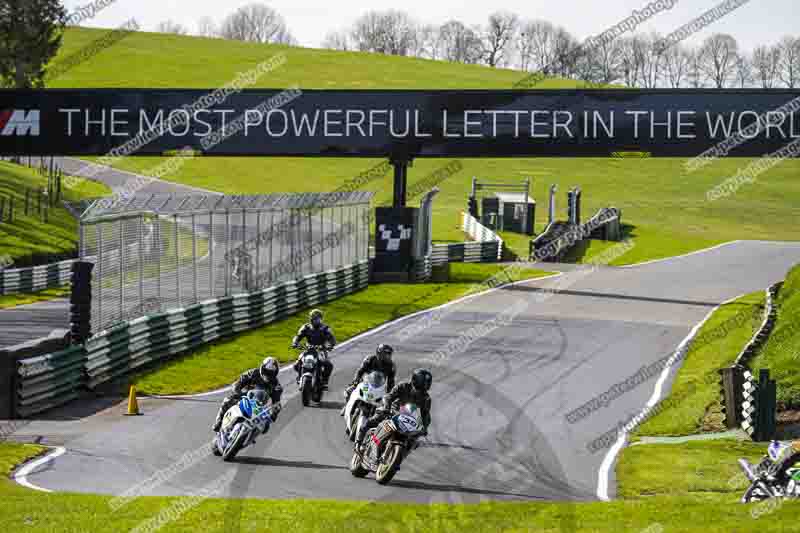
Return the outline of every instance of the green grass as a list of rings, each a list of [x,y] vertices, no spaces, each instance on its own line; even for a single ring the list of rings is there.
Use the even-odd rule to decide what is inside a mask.
[[[525,75],[517,71],[406,57],[249,43],[216,39],[138,32],[132,34],[48,84],[53,88],[81,87],[216,88],[236,78],[237,74],[248,70],[278,53],[286,54],[286,63],[261,77],[253,88],[280,88],[298,84],[305,89],[345,88],[362,89],[394,88],[399,89],[430,88],[448,89],[485,88],[506,89]],[[52,63],[55,64],[106,34],[108,30],[69,27],[66,32],[63,46]],[[580,82],[573,80],[543,80],[541,88],[570,86],[575,88]]]
[[[618,466],[621,499],[612,502],[574,503],[557,502],[456,504],[400,504],[298,499],[274,500],[239,500],[207,499],[174,520],[166,522],[159,532],[228,531],[233,526],[239,531],[347,532],[374,531],[400,532],[511,531],[566,533],[641,532],[658,524],[664,529],[646,530],[715,533],[775,532],[792,530],[790,525],[800,519],[800,506],[787,502],[757,521],[750,514],[757,506],[738,504],[744,486],[735,466],[739,456],[755,460],[763,453],[763,446],[733,441],[715,441],[677,445],[645,445],[627,448]],[[157,516],[181,499],[161,497],[141,497],[112,513],[109,496],[63,493],[42,493],[23,488],[8,479],[0,479],[0,521],[8,531],[60,533],[86,531],[105,533],[128,531]],[[6,477],[12,465],[43,451],[41,446],[0,443],[0,475]]]
[[[798,366],[800,362],[800,265],[797,265],[788,273],[783,286],[777,298],[778,316],[775,327],[771,333],[768,340],[757,356],[750,362],[756,376],[760,368],[768,368],[772,379],[776,379],[777,397],[779,405],[779,410],[790,408],[795,409],[800,407],[800,375],[798,375]]]
[[[764,292],[760,291],[742,297],[721,307],[707,320],[698,333],[671,387],[670,394],[659,406],[654,415],[636,429],[635,435],[664,436],[689,435],[704,431],[723,431],[720,407],[719,376],[718,370],[733,363],[738,354],[759,326],[764,302]]]
[[[46,188],[47,180],[31,169],[11,163],[0,161],[0,196],[14,198],[14,222],[0,224],[0,256],[9,255],[14,261],[14,267],[31,265],[38,261],[50,262],[49,255],[61,259],[77,250],[77,220],[64,208],[60,205],[50,208],[48,216],[48,223],[44,223],[40,217],[33,212],[28,216],[24,216],[25,190]],[[109,194],[110,190],[104,185],[88,180],[82,180],[76,186],[64,189],[62,193],[64,200],[75,201],[88,197]],[[31,197],[31,206],[35,205],[35,196]]]
[[[56,287],[58,288],[45,289],[29,293],[20,293],[0,296],[0,309],[5,309],[32,303],[51,300],[56,298],[67,297],[70,295],[70,287]]]
[[[288,318],[228,339],[218,341],[131,378],[139,391],[152,394],[186,394],[212,390],[230,383],[245,369],[254,367],[267,355],[271,355],[283,362],[294,361],[298,353],[289,348],[290,340],[308,317],[304,310]],[[502,269],[502,265],[456,263],[451,265],[451,280],[446,283],[424,283],[418,284],[386,283],[371,285],[366,289],[320,306],[340,342],[396,318],[445,303],[457,298]],[[520,270],[517,279],[529,279],[549,274],[538,269]]]
[[[748,485],[737,463],[737,458],[744,457],[754,461],[765,452],[765,444],[729,439],[694,441],[677,444],[649,444],[630,446],[624,450],[616,469],[619,487],[618,498],[640,500],[656,496],[677,496],[697,494],[741,496]]]
[[[434,201],[434,239],[442,241],[463,241],[458,215],[466,207],[471,177],[508,181],[533,177],[532,196],[538,200],[536,231],[542,231],[546,223],[548,190],[551,183],[559,184],[559,218],[564,218],[566,189],[579,184],[584,192],[582,211],[585,219],[602,207],[619,206],[636,245],[613,264],[626,264],[680,254],[734,239],[797,240],[796,221],[800,216],[800,160],[787,160],[760,176],[755,184],[745,186],[732,196],[708,204],[704,192],[732,176],[749,159],[723,159],[689,175],[683,170],[683,159],[589,158],[519,158],[515,159],[464,159],[464,168],[439,186],[443,190]],[[278,52],[286,53],[287,63],[259,79],[254,87],[278,88],[298,84],[303,88],[372,89],[510,88],[524,74],[510,70],[376,54],[311,49],[137,32],[56,80],[53,87],[217,87]],[[333,190],[352,177],[376,164],[379,160],[327,158],[270,158],[267,164],[262,158],[195,157],[166,179],[223,192],[239,194]],[[60,58],[102,35],[103,30],[69,29]],[[409,172],[409,187],[449,160],[417,159]],[[118,166],[138,172],[159,165],[164,159],[152,157],[127,157]],[[388,175],[365,188],[380,192],[379,199],[390,196],[392,176]],[[515,253],[527,255],[526,237],[506,237]],[[576,87],[575,80],[552,79],[542,83],[543,88]],[[588,258],[606,243],[591,243]]]

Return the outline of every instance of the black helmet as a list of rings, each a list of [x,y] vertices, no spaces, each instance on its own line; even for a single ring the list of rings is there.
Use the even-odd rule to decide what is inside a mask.
[[[275,358],[271,357],[265,358],[260,367],[260,374],[262,378],[266,381],[274,379],[278,376],[279,366]]]
[[[426,392],[430,389],[432,382],[432,376],[431,372],[425,369],[415,369],[412,375],[411,382],[414,389],[419,390],[426,391]]]
[[[309,321],[313,326],[317,327],[322,324],[323,316],[323,312],[319,309],[313,309],[309,314]]]
[[[376,354],[378,358],[381,362],[387,363],[391,362],[392,355],[393,353],[393,349],[390,345],[386,344],[379,344],[376,350]]]

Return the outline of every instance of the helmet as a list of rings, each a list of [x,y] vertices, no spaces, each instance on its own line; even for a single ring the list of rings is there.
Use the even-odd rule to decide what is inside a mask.
[[[390,345],[386,344],[379,344],[376,350],[376,354],[379,360],[384,363],[390,363],[392,359],[393,349]]]
[[[279,366],[275,358],[271,357],[265,358],[260,367],[260,374],[262,378],[266,381],[274,379],[278,376]]]
[[[415,369],[412,375],[411,382],[414,389],[418,390],[427,391],[430,389],[432,382],[432,376],[431,372],[425,369]]]
[[[316,327],[320,325],[323,319],[323,312],[319,309],[313,309],[309,314],[309,320],[312,325]]]

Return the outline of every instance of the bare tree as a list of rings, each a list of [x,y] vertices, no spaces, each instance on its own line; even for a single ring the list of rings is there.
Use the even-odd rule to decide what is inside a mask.
[[[489,16],[488,24],[482,33],[482,40],[484,60],[490,67],[496,67],[503,64],[507,58],[509,45],[512,41],[515,35],[518,24],[518,17],[511,13],[497,12]]]
[[[394,10],[389,10],[384,12],[370,11],[361,16],[355,23],[351,32],[351,38],[357,50],[404,56],[411,52],[416,38],[416,25],[406,13]]]
[[[739,84],[740,88],[744,88],[752,83],[754,79],[753,74],[753,66],[750,60],[744,54],[740,54],[736,60],[736,71],[735,75],[737,84]]]
[[[555,62],[557,28],[548,21],[540,20],[533,20],[522,24],[517,42],[517,50],[520,58],[521,68],[525,70],[541,70]]]
[[[351,45],[347,33],[338,31],[332,31],[327,33],[322,43],[322,47],[327,49],[347,51],[351,49]]]
[[[691,88],[700,88],[704,87],[704,77],[702,67],[703,58],[702,57],[703,49],[691,49],[688,53],[687,79]]]
[[[414,55],[418,57],[423,57],[435,60],[441,58],[441,37],[438,26],[433,25],[423,25],[417,27],[414,42]]]
[[[778,75],[780,80],[789,88],[795,88],[800,81],[800,38],[796,38],[789,36],[785,36],[778,44],[780,51],[780,57]]]
[[[439,31],[441,38],[443,59],[449,61],[467,63],[476,63],[480,60],[482,51],[480,39],[474,30],[470,29],[460,22],[456,21],[450,21],[441,26]]]
[[[712,35],[705,40],[701,47],[701,60],[699,65],[704,75],[710,79],[716,88],[724,88],[729,81],[736,76],[736,64],[738,56],[738,43],[732,35],[718,33]]]
[[[181,35],[185,35],[189,33],[188,29],[184,26],[171,20],[167,20],[159,23],[156,27],[156,32],[161,33],[165,33]]]
[[[756,47],[753,52],[753,57],[752,61],[755,75],[762,88],[767,89],[773,88],[776,84],[780,67],[781,51],[780,46],[767,46],[765,45]]]
[[[204,16],[199,19],[197,23],[197,35],[204,37],[217,37],[219,34],[218,29],[216,24],[212,18],[207,16]]]
[[[254,3],[241,7],[223,20],[220,33],[225,39],[266,43],[294,44],[295,41],[288,29],[282,16],[275,10],[267,5]]]
[[[673,88],[680,88],[683,80],[687,77],[691,60],[691,52],[680,43],[678,43],[665,49],[663,53],[664,65],[663,74],[663,78],[667,85]]]
[[[633,37],[617,38],[620,57],[619,64],[620,77],[625,85],[629,87],[633,87],[637,86],[638,79],[641,68],[639,64],[639,56],[636,52],[636,45]]]

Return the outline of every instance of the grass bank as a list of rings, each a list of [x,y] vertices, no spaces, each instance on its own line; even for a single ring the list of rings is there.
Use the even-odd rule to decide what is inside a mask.
[[[49,209],[47,224],[34,211],[29,216],[24,215],[25,193],[27,189],[46,189],[47,180],[32,169],[0,160],[0,196],[14,199],[14,222],[0,224],[0,256],[8,255],[14,260],[14,266],[29,266],[39,261],[49,262],[48,256],[61,257],[74,253],[77,249],[77,220],[60,204]],[[110,194],[110,190],[104,185],[88,180],[81,180],[74,187],[65,188],[62,192],[63,198],[68,201],[76,201],[89,197]]]
[[[791,269],[787,276],[776,301],[778,312],[776,324],[768,340],[759,353],[750,363],[756,375],[760,368],[769,368],[772,379],[776,379],[777,395],[779,410],[800,408],[800,375],[798,375],[798,365],[800,365],[800,264]]]
[[[668,397],[661,402],[651,417],[636,429],[635,436],[674,436],[689,435],[701,432],[723,430],[723,417],[721,413],[718,370],[733,363],[738,354],[760,325],[765,298],[763,290],[739,298],[720,307],[706,322],[698,332],[676,376]]]
[[[532,196],[537,200],[536,232],[546,225],[548,188],[557,183],[559,218],[566,218],[565,190],[579,184],[582,189],[584,219],[603,207],[618,206],[636,246],[612,264],[625,264],[677,255],[736,239],[798,240],[796,225],[800,212],[796,199],[800,197],[800,160],[785,160],[730,196],[708,203],[705,192],[726,180],[749,163],[749,159],[723,158],[695,172],[686,173],[684,159],[668,158],[637,159],[623,158],[464,158],[461,170],[438,184],[442,192],[434,200],[434,239],[444,241],[463,241],[458,221],[459,211],[465,210],[472,177],[505,181],[533,178]],[[90,87],[211,88],[220,86],[277,53],[285,53],[286,63],[258,79],[253,88],[280,88],[297,84],[302,88],[369,89],[508,89],[525,74],[511,70],[377,54],[312,49],[150,33],[134,33],[53,81],[52,87]],[[233,194],[284,192],[331,191],[380,162],[376,159],[314,158],[269,158],[268,163],[257,157],[194,157],[166,179],[181,183]],[[103,35],[106,30],[69,28],[56,62]],[[409,189],[451,160],[417,159],[409,172]],[[129,157],[118,164],[126,170],[143,171],[161,164],[163,157]],[[386,192],[392,190],[389,172],[362,187],[378,193],[376,200],[388,199]],[[549,79],[541,83],[541,88],[575,88],[575,80]],[[509,244],[517,254],[527,256],[527,238],[510,238]],[[591,242],[583,261],[600,252],[608,243]]]

